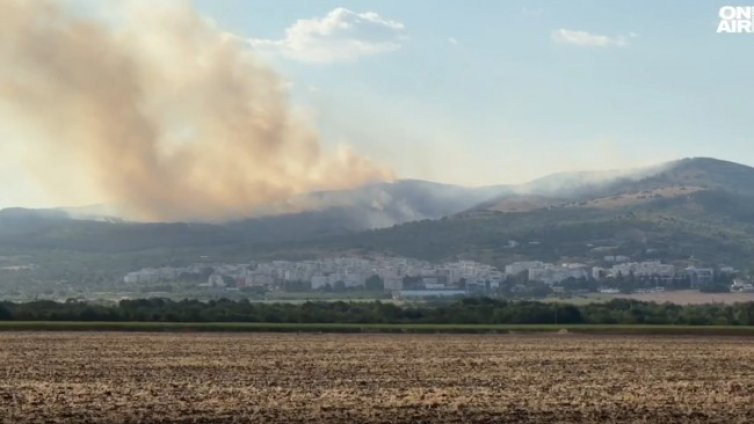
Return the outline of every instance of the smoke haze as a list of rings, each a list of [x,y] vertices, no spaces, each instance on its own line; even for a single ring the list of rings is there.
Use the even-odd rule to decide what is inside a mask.
[[[83,193],[117,206],[124,217],[145,220],[217,220],[247,216],[252,209],[312,190],[338,189],[391,178],[391,172],[344,148],[330,155],[322,150],[316,133],[291,113],[283,80],[249,54],[245,41],[219,30],[183,2],[107,3],[116,10],[101,20],[75,13],[62,2],[5,0],[0,3],[0,120],[14,124],[11,131],[24,142],[22,159],[26,170],[57,195],[56,202]]]

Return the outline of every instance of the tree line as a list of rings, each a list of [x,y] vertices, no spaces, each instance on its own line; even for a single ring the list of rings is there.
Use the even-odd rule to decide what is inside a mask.
[[[167,299],[154,298],[150,299],[123,300],[110,306],[77,301],[57,302],[44,300],[22,303],[0,302],[0,320],[29,321],[181,322],[250,322],[273,323],[323,323],[402,324],[419,323],[452,324],[651,324],[678,325],[754,325],[754,303],[691,305],[659,304],[626,299],[616,299],[609,302],[579,305],[530,301],[515,301],[484,298],[467,298],[451,302],[401,305],[376,301],[372,302],[308,302],[299,304],[283,303],[254,303],[247,300],[215,300],[204,302],[196,300],[171,301]]]

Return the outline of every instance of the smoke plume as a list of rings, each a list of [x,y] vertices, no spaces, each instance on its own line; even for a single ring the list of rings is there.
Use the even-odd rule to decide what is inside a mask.
[[[84,190],[104,201],[117,205],[125,217],[147,220],[212,220],[242,217],[261,205],[278,202],[305,191],[342,188],[391,177],[391,172],[346,149],[329,154],[322,150],[316,133],[292,114],[283,80],[251,55],[244,40],[223,32],[182,2],[107,3],[117,11],[98,18],[62,3],[43,0],[1,0],[0,5],[0,122],[10,122],[22,135],[29,155],[24,161],[35,176],[64,198],[68,192]]]

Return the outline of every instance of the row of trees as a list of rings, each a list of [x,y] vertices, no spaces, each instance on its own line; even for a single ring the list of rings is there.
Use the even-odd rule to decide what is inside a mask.
[[[36,301],[25,303],[0,302],[0,320],[33,321],[129,321],[152,322],[257,322],[280,323],[447,323],[470,324],[576,324],[581,323],[604,324],[748,325],[754,325],[754,303],[698,305],[657,304],[624,299],[581,305],[527,301],[512,301],[484,298],[468,298],[448,303],[399,306],[391,303],[376,302],[309,302],[301,304],[279,303],[253,303],[246,300],[219,300],[204,302],[193,300],[174,301],[157,299],[124,300],[113,306],[99,305],[75,301],[64,302]]]

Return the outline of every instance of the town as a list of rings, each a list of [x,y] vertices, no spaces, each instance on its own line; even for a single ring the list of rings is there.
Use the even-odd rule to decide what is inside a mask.
[[[449,297],[482,294],[486,295],[509,294],[521,297],[539,297],[550,294],[600,292],[604,293],[661,291],[676,289],[696,289],[712,291],[754,292],[754,287],[740,276],[737,270],[729,266],[707,267],[686,266],[681,267],[656,261],[633,262],[626,255],[605,256],[599,266],[573,262],[551,263],[540,261],[524,261],[508,264],[503,269],[471,260],[437,263],[402,257],[377,256],[369,257],[335,257],[312,260],[292,261],[280,260],[239,264],[196,264],[184,267],[148,268],[128,273],[122,280],[128,284],[148,284],[184,280],[195,281],[198,287],[223,291],[273,292],[304,292],[308,291],[337,292],[360,290],[389,293],[396,298],[418,298]]]

